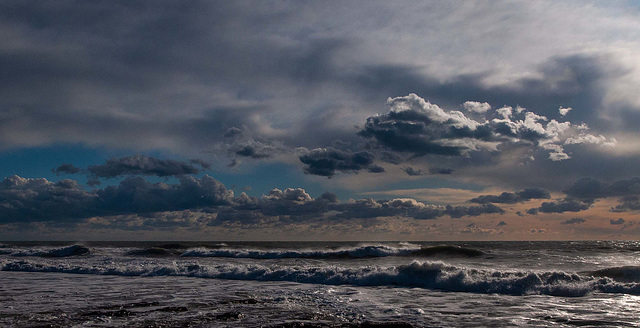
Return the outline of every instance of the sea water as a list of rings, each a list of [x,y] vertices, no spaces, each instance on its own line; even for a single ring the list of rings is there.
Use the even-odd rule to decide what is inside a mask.
[[[217,243],[184,242],[180,243],[138,242],[39,243],[12,242],[0,245],[0,326],[15,327],[392,327],[640,327],[640,244],[636,242],[466,242],[450,243],[412,242],[355,243],[295,242]]]

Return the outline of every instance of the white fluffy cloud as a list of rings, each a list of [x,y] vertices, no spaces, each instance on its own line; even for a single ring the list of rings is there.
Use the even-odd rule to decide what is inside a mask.
[[[572,109],[571,107],[565,107],[567,108],[561,107],[559,107],[559,111],[558,109],[560,115],[562,116],[566,116]]]
[[[467,111],[479,113],[484,113],[490,110],[491,109],[491,105],[486,102],[481,103],[476,101],[466,101],[463,105],[463,106]]]
[[[511,107],[502,107],[496,113],[484,112],[484,119],[476,120],[459,111],[447,110],[429,102],[415,94],[402,97],[389,98],[387,102],[390,108],[388,113],[370,117],[359,135],[373,140],[383,147],[400,152],[407,152],[417,156],[429,155],[464,156],[475,151],[500,151],[500,145],[510,144],[548,150],[550,161],[560,161],[572,158],[564,151],[563,144],[596,143],[614,145],[607,137],[588,134],[581,125],[574,127],[569,121],[560,122],[520,107],[514,113]]]

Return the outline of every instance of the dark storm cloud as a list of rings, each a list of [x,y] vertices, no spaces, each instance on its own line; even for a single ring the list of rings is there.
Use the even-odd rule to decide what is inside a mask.
[[[565,225],[576,224],[581,224],[585,222],[586,222],[586,220],[581,218],[572,218],[561,222],[561,224]]]
[[[407,167],[402,169],[410,176],[434,175],[447,175],[452,174],[454,170],[453,169],[441,168],[429,168],[428,172],[424,172],[426,171],[420,169],[416,169],[412,167]]]
[[[606,183],[596,179],[590,178],[584,178],[579,180],[569,187],[566,191],[567,194],[578,198],[588,199],[635,195],[640,195],[640,178],[634,176],[633,178],[618,180],[611,183]]]
[[[17,176],[9,177],[0,182],[0,223],[25,222],[78,222],[89,218],[133,215],[143,219],[156,217],[158,212],[195,211],[211,214],[204,224],[221,225],[228,223],[251,224],[286,224],[320,220],[337,221],[347,221],[354,218],[373,219],[384,217],[405,217],[419,220],[434,219],[444,216],[456,218],[486,214],[503,214],[504,210],[492,204],[484,204],[480,206],[446,206],[429,204],[408,198],[387,200],[359,199],[341,203],[335,194],[325,193],[314,199],[302,188],[274,189],[261,197],[252,197],[243,193],[237,197],[221,183],[207,175],[199,179],[189,176],[180,176],[176,184],[152,183],[139,176],[126,178],[117,185],[89,191],[84,190],[73,180],[66,179],[54,183],[44,179],[28,179]]]
[[[273,142],[260,138],[254,138],[250,139],[239,141],[229,147],[232,155],[243,157],[247,157],[255,159],[262,159],[272,157],[273,155],[283,151],[284,147]]]
[[[624,212],[630,210],[640,210],[640,178],[634,177],[632,178],[618,180],[610,183],[606,183],[596,179],[590,178],[584,178],[579,180],[570,186],[565,192],[570,196],[587,200],[591,199],[608,198],[613,197],[618,198],[619,204],[611,209],[612,212]]]
[[[589,209],[593,203],[593,200],[581,200],[573,198],[567,198],[552,202],[543,202],[540,207],[536,208],[531,208],[526,212],[530,214],[547,213],[553,213],[576,212],[583,211]]]
[[[383,172],[384,169],[380,170],[380,167],[373,164],[375,157],[371,152],[367,151],[352,152],[348,150],[342,150],[331,147],[326,148],[319,148],[308,151],[298,158],[304,165],[304,172],[308,174],[331,177],[340,172],[357,172],[367,168],[370,172],[376,173]]]
[[[629,195],[621,197],[619,199],[620,204],[619,204],[612,208],[611,209],[612,212],[625,212],[630,210],[634,211],[636,210],[640,210],[640,195]]]
[[[406,161],[404,158],[395,153],[386,151],[383,151],[380,156],[381,161],[393,164],[400,164]]]
[[[112,178],[125,175],[149,175],[162,177],[171,176],[176,176],[192,174],[196,174],[203,170],[210,167],[209,163],[199,160],[191,160],[191,164],[184,162],[173,160],[165,160],[147,156],[137,155],[127,157],[108,159],[104,165],[93,165],[86,168],[92,176],[100,178]]]
[[[539,78],[521,79],[506,86],[488,87],[481,81],[493,73],[452,76],[444,82],[441,78],[420,73],[420,66],[379,64],[375,62],[352,62],[346,71],[340,63],[345,54],[358,54],[358,40],[348,36],[315,36],[314,29],[304,23],[309,17],[317,19],[321,3],[289,3],[285,6],[223,1],[178,3],[165,2],[151,3],[134,1],[112,5],[66,1],[44,4],[6,1],[2,3],[0,18],[10,29],[3,42],[12,46],[18,37],[22,47],[7,47],[0,57],[0,65],[6,68],[0,77],[0,85],[15,91],[2,98],[6,132],[15,123],[35,134],[32,143],[42,143],[46,140],[83,140],[92,132],[104,130],[111,131],[90,137],[99,144],[99,135],[148,145],[153,138],[127,138],[133,136],[164,136],[179,145],[192,144],[205,145],[208,140],[221,137],[230,126],[261,126],[251,115],[239,115],[235,121],[229,121],[220,113],[213,114],[216,129],[200,129],[197,123],[186,117],[208,118],[207,111],[216,108],[247,108],[261,112],[278,111],[280,97],[291,99],[302,87],[304,95],[312,95],[328,85],[345,91],[334,98],[313,103],[309,107],[339,108],[345,106],[347,96],[366,106],[381,97],[404,95],[415,92],[452,109],[469,100],[480,100],[494,104],[517,104],[536,109],[549,116],[559,103],[577,109],[570,113],[583,121],[593,106],[580,106],[587,104],[601,104],[603,92],[599,82],[610,75],[605,64],[608,59],[582,56],[554,58],[539,68]],[[326,145],[341,129],[330,130],[330,124],[318,124],[317,113],[308,113],[292,141],[303,134],[308,135],[301,142],[316,138],[316,146]],[[188,115],[163,119],[161,115],[144,115],[157,110],[159,114],[178,109]],[[362,12],[362,5],[346,6],[342,18]],[[301,97],[302,101],[291,104],[292,108],[306,106],[311,97]],[[326,22],[341,31],[348,22]],[[4,143],[20,142],[8,133]],[[41,97],[26,97],[37,89]],[[55,121],[56,131],[45,127]],[[227,105],[219,105],[213,93]],[[123,118],[137,121],[127,125]],[[344,128],[358,122],[345,122]],[[9,108],[18,108],[19,116]],[[250,102],[265,104],[262,108]]]
[[[520,203],[528,201],[532,199],[547,199],[551,198],[549,192],[543,189],[537,188],[527,188],[523,190],[513,193],[508,192],[504,192],[499,195],[484,195],[468,200],[471,202],[483,204],[490,203],[498,203],[511,204]]]
[[[445,210],[443,213],[450,216],[452,218],[460,218],[466,216],[476,216],[484,214],[504,214],[505,212],[503,209],[493,204],[483,204],[479,206],[455,206],[447,205]]]
[[[331,64],[335,51],[346,45],[341,39],[295,37],[301,42],[279,42],[287,38],[278,30],[293,19],[302,5],[280,6],[233,3],[223,1],[205,2],[195,1],[188,4],[131,2],[111,5],[66,1],[44,4],[32,4],[8,1],[0,4],[0,18],[12,32],[2,35],[0,65],[7,68],[0,73],[0,88],[12,90],[11,97],[3,97],[0,109],[3,146],[18,144],[28,145],[80,141],[92,144],[116,146],[127,145],[137,149],[159,148],[185,151],[187,145],[205,148],[213,140],[219,140],[230,126],[246,126],[257,132],[273,123],[257,117],[279,109],[283,102],[278,98],[302,87],[312,89],[316,82],[325,80],[337,71]],[[17,40],[22,47],[12,47]],[[35,89],[40,95],[32,96]]]
[[[206,175],[199,179],[188,176],[179,177],[179,183],[171,185],[163,183],[151,183],[140,177],[133,177],[125,179],[117,186],[109,186],[96,192],[99,202],[98,208],[102,208],[106,211],[113,211],[117,213],[139,213],[165,211],[171,211],[212,206],[229,205],[233,200],[233,192],[226,189],[224,185],[210,176]]]
[[[88,204],[93,201],[94,195],[79,188],[76,181],[66,179],[55,183],[42,179],[27,179],[16,176],[6,178],[0,182],[0,222],[47,221],[55,221],[61,218],[89,217],[93,212]]]
[[[625,223],[625,220],[623,218],[619,218],[616,220],[611,219],[610,221],[609,221],[611,225],[621,225]]]
[[[376,16],[356,5],[327,13],[325,5],[316,3],[290,3],[279,5],[224,1],[179,3],[164,2],[150,3],[133,1],[111,5],[65,1],[42,4],[6,1],[0,5],[0,19],[8,27],[0,40],[4,47],[0,53],[0,88],[5,91],[0,107],[0,146],[48,144],[52,142],[81,142],[93,145],[120,148],[124,145],[138,150],[167,149],[178,152],[204,151],[213,144],[242,134],[245,127],[253,132],[253,141],[234,144],[230,151],[234,166],[244,158],[260,159],[273,158],[273,144],[264,140],[279,139],[290,148],[303,146],[309,149],[325,147],[337,138],[358,144],[351,128],[361,119],[383,111],[384,98],[406,95],[413,92],[445,108],[456,109],[468,101],[491,104],[494,109],[504,104],[521,105],[541,115],[559,119],[558,105],[575,108],[566,116],[572,120],[606,122],[597,119],[606,92],[602,82],[622,74],[615,67],[613,58],[580,55],[567,57],[541,58],[542,66],[531,69],[533,78],[519,79],[507,85],[486,84],[496,73],[491,70],[467,76],[454,72],[445,77],[426,74],[422,64],[389,64],[389,58],[351,61],[347,58],[363,58],[359,32],[371,30],[376,22],[368,19]],[[513,133],[506,122],[466,126],[459,121],[425,123],[420,135],[412,134],[410,123],[424,121],[424,117],[408,118],[386,130],[374,123],[365,130],[367,138],[407,157],[437,154],[457,156],[486,147],[483,142],[505,142],[494,139],[496,134],[533,143],[548,142],[548,134],[524,127]],[[406,161],[398,156],[379,156],[380,160],[399,164]],[[378,13],[389,20],[396,8]],[[360,21],[351,20],[351,14],[365,15],[367,19]],[[380,166],[364,168],[379,173]],[[319,170],[321,174],[334,174],[329,170]]]
[[[429,168],[429,173],[432,175],[449,175],[453,173],[454,171],[453,169],[447,168],[440,168],[434,167],[436,168]]]
[[[368,171],[372,173],[380,173],[385,172],[385,169],[383,167],[376,165],[371,165],[370,167],[369,165]]]
[[[140,177],[131,177],[124,180],[118,185],[92,191],[86,191],[80,188],[75,180],[63,180],[54,183],[43,179],[27,179],[16,176],[5,178],[0,184],[0,222],[54,221],[86,218],[94,216],[104,216],[163,211],[171,211],[210,206],[217,206],[230,204],[233,198],[233,193],[229,191],[218,181],[206,175],[200,179],[192,177],[179,177],[179,184],[151,183]]]
[[[416,169],[412,167],[407,167],[402,170],[404,171],[410,176],[418,176],[425,175],[428,174],[424,171],[420,169]]]
[[[75,174],[79,173],[83,170],[82,169],[74,166],[75,165],[68,163],[64,163],[66,164],[62,164],[54,169],[52,169],[52,173],[53,171],[56,175],[65,174]]]

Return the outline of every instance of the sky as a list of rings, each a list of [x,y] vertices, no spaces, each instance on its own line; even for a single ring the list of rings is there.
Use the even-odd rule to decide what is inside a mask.
[[[0,240],[537,240],[640,239],[640,1],[174,1],[40,2],[0,1]]]

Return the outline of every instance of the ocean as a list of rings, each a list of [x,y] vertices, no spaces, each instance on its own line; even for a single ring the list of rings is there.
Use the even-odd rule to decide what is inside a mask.
[[[379,242],[226,242],[88,242],[80,243],[6,242],[0,245],[0,326],[5,327],[640,327],[640,242],[583,241],[577,242]]]

